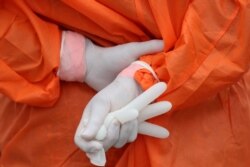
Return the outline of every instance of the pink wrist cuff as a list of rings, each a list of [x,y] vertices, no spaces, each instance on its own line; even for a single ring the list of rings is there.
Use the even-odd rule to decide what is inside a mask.
[[[60,64],[57,75],[61,80],[68,81],[74,81],[83,82],[84,80],[84,76],[86,71],[85,58],[84,52],[85,50],[85,37],[77,33],[69,31],[63,31],[62,35],[62,39],[60,57]]]

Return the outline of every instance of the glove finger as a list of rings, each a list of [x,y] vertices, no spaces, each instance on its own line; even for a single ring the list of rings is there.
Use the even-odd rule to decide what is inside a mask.
[[[83,112],[83,113],[79,126],[81,129],[81,130],[86,127],[87,124],[89,120],[90,116],[90,103],[88,103]]]
[[[130,121],[122,125],[121,128],[119,138],[115,145],[114,146],[114,147],[119,148],[123,147],[127,142],[131,134],[131,133],[135,127],[133,127],[133,123],[135,120],[131,121]]]
[[[85,108],[80,121],[75,134],[75,137],[81,137],[81,135],[84,130],[85,129],[89,119],[90,115],[90,104],[89,102]]]
[[[166,91],[167,87],[166,83],[162,82],[158,82],[160,83],[155,84],[145,91],[135,98],[129,103],[126,106],[126,108],[135,109],[139,111],[146,107],[148,105],[156,99]]]
[[[97,96],[99,95],[98,93],[91,102],[90,113],[89,119],[85,128],[81,133],[81,137],[84,139],[89,140],[93,139],[96,135],[98,131],[104,122],[105,118],[108,113],[110,109],[110,104],[107,99],[102,98],[102,96]]]
[[[132,132],[131,130],[131,134],[128,139],[128,142],[134,142],[136,140],[138,132],[138,122],[139,121],[135,120],[131,123],[133,123],[132,127],[133,126]]]
[[[160,126],[147,122],[143,122],[139,124],[138,133],[149,136],[157,138],[167,138],[169,135],[169,131],[166,129]]]
[[[162,101],[160,102],[159,102],[149,105],[142,110],[139,115],[138,120],[140,122],[142,122],[149,119],[163,114],[167,112],[172,108],[172,104],[170,102],[166,101]]]
[[[101,143],[97,141],[88,141],[81,138],[80,135],[75,135],[74,140],[75,144],[83,151],[87,153],[90,152],[96,152],[101,149],[103,148],[101,147],[103,147]]]
[[[115,118],[110,124],[108,128],[107,136],[104,140],[103,142],[103,146],[106,152],[109,148],[110,148],[116,143],[119,138],[120,124]]]
[[[149,40],[151,41],[139,42],[133,42],[121,45],[118,45],[116,49],[118,49],[120,52],[124,50],[125,51],[121,53],[125,53],[125,54],[121,56],[127,56],[124,58],[128,59],[128,58],[132,61],[136,60],[141,56],[146,54],[150,54],[157,53],[163,51],[164,47],[164,41],[162,40]]]

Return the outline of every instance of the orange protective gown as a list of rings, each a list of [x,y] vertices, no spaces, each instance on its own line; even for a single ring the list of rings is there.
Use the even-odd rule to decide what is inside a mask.
[[[107,46],[134,41],[140,41],[158,38],[163,38],[165,42],[165,49],[163,53],[144,56],[140,58],[151,65],[161,80],[169,83],[169,89],[159,100],[167,99],[173,103],[174,108],[171,113],[151,120],[168,128],[172,135],[167,139],[161,140],[143,136],[139,136],[135,142],[122,149],[113,149],[108,152],[108,166],[125,167],[204,167],[208,166],[219,167],[223,166],[232,167],[250,167],[250,73],[249,69],[250,59],[250,4],[248,0],[177,0],[137,0],[115,1],[101,0],[95,1],[71,0],[44,0],[40,1],[30,0],[0,0],[0,89],[1,93],[0,98],[0,166],[6,167],[39,166],[61,166],[80,167],[91,166],[84,153],[77,149],[73,142],[74,133],[81,116],[83,108],[95,93],[94,91],[84,84],[59,82],[55,74],[59,64],[60,34],[62,29],[70,29],[81,33],[100,45]],[[154,83],[151,77],[145,70],[141,70],[136,73],[136,80],[145,88]]]

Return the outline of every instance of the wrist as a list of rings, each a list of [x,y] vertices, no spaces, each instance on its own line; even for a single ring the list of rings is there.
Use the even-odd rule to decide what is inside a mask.
[[[135,96],[136,97],[143,92],[143,91],[140,86],[137,82],[133,77],[124,76],[120,75],[118,75],[116,79],[114,81],[115,83],[123,88],[123,90],[125,90],[127,96],[131,97],[132,100]]]
[[[97,46],[90,40],[86,38],[85,41],[85,56],[86,70],[84,80],[84,82],[94,89],[96,90],[100,90],[98,87],[100,81],[100,77],[97,77],[97,72],[100,73],[102,72],[103,68],[101,65],[102,64],[97,63],[97,60],[102,60],[102,57],[100,53],[101,52],[98,46]]]

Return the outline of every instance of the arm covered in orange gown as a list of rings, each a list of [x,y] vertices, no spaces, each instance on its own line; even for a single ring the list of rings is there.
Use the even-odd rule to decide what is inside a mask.
[[[99,2],[93,1],[88,5],[77,0],[73,1],[66,0],[53,2],[45,0],[38,3],[34,1],[2,1],[1,6],[2,17],[0,30],[1,42],[0,46],[1,52],[0,63],[5,75],[1,75],[0,90],[16,101],[41,106],[48,106],[54,103],[59,95],[59,80],[54,73],[58,67],[59,60],[60,32],[57,27],[38,18],[24,5],[27,4],[36,13],[73,29],[78,30],[97,43],[103,45],[110,45],[150,39],[151,38],[163,38],[165,42],[165,51],[158,54],[144,56],[140,58],[152,66],[161,81],[168,82],[168,92],[159,100],[170,100],[175,108],[181,108],[196,104],[215,94],[219,91],[236,82],[249,69],[250,50],[248,46],[250,36],[248,30],[250,26],[249,13],[249,2],[244,0],[232,1],[206,1],[201,0],[187,1],[136,1],[132,3],[103,1]],[[135,77],[142,87],[146,88],[155,83],[146,70],[139,70]]]
[[[160,1],[149,0],[123,1],[92,1],[88,5],[79,0],[73,1],[67,0],[63,0],[63,4],[60,9],[69,10],[64,6],[69,6],[82,15],[70,22],[74,28],[79,28],[93,40],[102,45],[109,45],[134,41],[147,40],[151,38],[163,38],[165,44],[165,48],[164,52],[156,54],[142,56],[140,60],[147,62],[154,70],[161,81],[168,82],[168,91],[158,100],[167,100],[173,102],[174,109],[180,109],[197,104],[216,94],[221,90],[237,82],[249,68],[250,50],[249,44],[250,40],[250,16],[249,2],[246,0],[233,0],[223,1],[211,0],[207,1],[201,0],[195,0],[191,1],[187,0],[175,1],[168,0]],[[136,73],[135,78],[145,90],[156,82],[147,70],[141,70]],[[35,10],[46,16],[50,16],[65,24],[70,23],[69,19],[62,20],[54,15],[39,9],[37,5],[28,0]],[[81,19],[85,21],[85,25],[79,22]],[[85,27],[86,23],[90,27]],[[65,17],[70,17],[66,14]]]
[[[55,2],[50,2],[46,6],[48,9],[42,7],[43,2],[18,0],[7,0],[1,2],[2,18],[3,21],[1,41],[1,48],[2,53],[1,58],[2,62],[1,66],[4,70],[5,74],[1,75],[2,79],[0,86],[0,91],[15,101],[34,106],[44,107],[53,105],[59,97],[59,79],[66,81],[72,81],[85,82],[90,86],[96,90],[100,90],[108,84],[115,78],[117,74],[140,56],[146,54],[159,52],[162,48],[163,44],[161,40],[153,40],[144,42],[130,43],[109,48],[99,47],[86,39],[86,44],[83,36],[78,33],[67,32],[61,33],[57,26],[45,21],[54,21],[48,17],[43,17],[33,10],[31,2],[35,3],[44,11],[49,11],[60,15],[60,6],[56,9],[50,8]],[[54,20],[55,25],[60,23]],[[62,43],[60,40],[62,33]],[[61,60],[58,66],[59,60]]]

